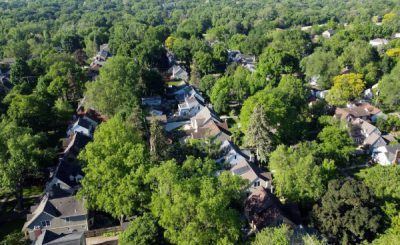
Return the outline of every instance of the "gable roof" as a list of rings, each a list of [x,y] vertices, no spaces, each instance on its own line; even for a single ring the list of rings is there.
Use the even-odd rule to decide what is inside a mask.
[[[84,176],[81,165],[80,165],[79,161],[75,159],[61,158],[57,167],[55,173],[54,177],[58,179],[67,185],[72,188],[79,184],[80,183],[75,180],[75,176],[79,175]]]
[[[79,200],[72,196],[62,198],[50,199],[46,194],[42,199],[40,203],[32,213],[32,214],[27,217],[27,221],[24,225],[22,231],[26,230],[41,214],[45,213],[53,217],[57,217],[59,218],[76,216],[85,215],[87,214],[87,210],[84,205],[83,201]]]
[[[239,159],[238,163],[229,170],[235,175],[238,175],[245,179],[249,180],[250,183],[254,182],[258,177],[257,173],[254,170],[250,165],[245,159]]]
[[[216,137],[220,135],[221,134],[223,134],[229,137],[231,134],[228,130],[228,126],[226,122],[222,123],[218,123],[212,120],[208,120],[205,124],[198,128],[194,131],[192,131],[191,135],[193,139],[200,139],[210,137]]]
[[[399,152],[400,150],[400,144],[396,144],[394,145],[388,145],[380,147],[379,147],[375,153],[380,153],[385,154],[387,158],[391,163],[395,161],[397,157],[397,152]]]
[[[299,213],[295,206],[291,205],[285,208],[276,196],[269,191],[261,187],[257,187],[255,191],[251,193],[245,202],[245,216],[258,231],[266,227],[272,227],[281,225],[283,223],[287,224],[292,227],[300,222],[296,216],[293,220],[292,216]]]
[[[91,140],[91,138],[80,132],[75,132],[72,138],[64,152],[65,155],[69,155],[75,157],[79,154],[80,150],[84,148]]]
[[[81,245],[81,240],[84,236],[84,232],[74,232],[70,234],[62,234],[60,235],[48,230],[44,230],[44,231],[37,239],[34,244],[35,245]]]

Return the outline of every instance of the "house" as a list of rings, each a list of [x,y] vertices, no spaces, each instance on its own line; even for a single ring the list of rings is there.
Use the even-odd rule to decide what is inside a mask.
[[[43,232],[32,245],[86,245],[86,241],[84,232],[74,232],[70,234],[62,234],[60,235],[53,232],[49,230],[44,230]]]
[[[380,47],[388,44],[390,42],[386,39],[380,38],[375,38],[377,39],[370,40],[369,43],[371,45],[374,47]]]
[[[191,95],[190,97],[186,97],[184,102],[179,104],[178,105],[178,115],[182,117],[192,117],[196,115],[204,106],[203,102],[196,97],[195,95]]]
[[[248,190],[249,192],[253,192],[256,188],[261,187],[268,189],[273,189],[272,182],[272,174],[270,173],[264,172],[262,173],[255,165],[251,165],[246,159],[240,158],[236,163],[230,170],[230,171],[233,175],[237,175],[244,179],[248,180]]]
[[[204,106],[195,116],[191,117],[190,122],[191,128],[196,130],[197,129],[205,124],[210,120],[213,120],[218,123],[222,123],[222,122],[216,113],[206,106]]]
[[[64,156],[71,158],[76,158],[81,150],[91,141],[91,137],[88,136],[80,132],[76,132],[69,139],[68,138],[69,142],[67,146],[64,151]]]
[[[220,149],[222,156],[221,158],[216,161],[219,162],[223,162],[230,165],[228,166],[231,167],[237,165],[239,161],[245,160],[246,161],[252,162],[253,159],[251,155],[247,155],[242,152],[237,146],[230,141],[226,140],[221,144]]]
[[[379,147],[373,150],[373,158],[375,162],[381,165],[385,166],[395,164],[393,165],[400,164],[400,144],[395,144],[397,145],[388,145]]]
[[[145,97],[141,98],[142,104],[142,106],[155,107],[160,106],[162,104],[162,100],[161,96],[154,96],[150,97]]]
[[[29,239],[33,241],[37,240],[43,232],[50,231],[58,235],[65,234],[70,234],[74,232],[83,232],[88,230],[88,212],[84,205],[84,201],[79,200],[72,196],[68,197],[52,199],[45,195],[37,206],[31,206],[31,213],[27,215],[27,221],[23,226],[22,230]]]
[[[253,55],[246,55],[237,50],[228,50],[228,62],[233,63],[231,62],[236,63],[241,65],[247,69],[251,72],[255,72],[256,66],[256,57]]]
[[[190,138],[195,139],[205,139],[210,138],[218,140],[222,142],[226,140],[231,140],[231,134],[228,129],[228,126],[226,122],[220,123],[213,120],[209,120],[203,125],[194,130],[190,130],[189,132]]]
[[[184,102],[186,97],[194,96],[200,101],[204,104],[205,100],[201,94],[196,88],[191,85],[188,85],[186,84],[179,87],[173,91],[168,94],[170,96],[174,96],[177,101],[181,103],[182,102]]]
[[[76,133],[79,132],[89,137],[93,137],[93,135],[94,131],[98,124],[96,121],[86,116],[82,116],[84,117],[79,117],[76,121],[69,129],[67,132],[67,136],[71,136]]]
[[[189,77],[188,73],[182,66],[178,65],[175,65],[169,69],[169,73],[172,74],[170,78],[170,79],[175,80],[179,80],[188,81]]]
[[[366,121],[359,118],[357,118],[351,122],[351,135],[354,140],[358,145],[363,145],[361,146],[366,147],[372,150],[381,146],[385,146],[386,145],[386,141],[382,138],[380,130],[373,125]]]
[[[285,224],[293,228],[301,224],[301,217],[299,209],[296,205],[283,205],[275,195],[269,190],[265,189],[260,186],[255,189],[246,200],[244,206],[244,212],[245,216],[249,223],[252,231],[259,231],[267,227],[277,227]]]
[[[55,172],[51,175],[51,179],[46,185],[45,190],[51,198],[60,197],[70,196],[74,194],[79,190],[80,186],[80,182],[84,176],[81,165],[77,159],[69,159],[65,157],[60,159]]]
[[[331,29],[324,31],[322,34],[323,37],[326,38],[331,38],[335,33],[335,31]]]
[[[358,104],[348,106],[350,107],[344,108],[336,108],[335,113],[335,118],[339,119],[340,120],[347,121],[349,122],[358,118],[362,119],[363,120],[368,120],[372,122],[376,122],[377,118],[385,115],[377,108],[368,103],[360,103]]]

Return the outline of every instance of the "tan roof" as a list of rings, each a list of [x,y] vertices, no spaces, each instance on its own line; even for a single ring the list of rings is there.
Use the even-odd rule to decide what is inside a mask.
[[[227,127],[228,127],[226,122],[222,123],[216,123],[215,121],[211,120],[209,120],[209,121],[200,127],[196,130],[191,133],[192,138],[195,139],[199,139],[209,137],[213,137],[217,136],[221,133],[228,135],[230,135],[231,134],[227,131]]]
[[[230,170],[234,175],[238,175],[245,179],[249,180],[250,183],[256,180],[258,177],[256,173],[252,168],[249,163],[245,160],[244,159],[240,159],[237,164],[230,169]]]

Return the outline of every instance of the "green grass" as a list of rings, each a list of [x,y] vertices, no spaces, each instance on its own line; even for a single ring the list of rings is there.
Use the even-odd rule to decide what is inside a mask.
[[[44,187],[42,186],[32,186],[28,188],[25,188],[23,191],[23,196],[26,197],[34,196],[42,194],[43,192]]]
[[[170,81],[166,83],[168,84],[166,85],[171,86],[178,86],[183,82],[181,81]]]
[[[16,232],[20,232],[22,228],[25,221],[25,219],[19,219],[21,220],[16,220],[0,224],[0,241],[7,235]]]

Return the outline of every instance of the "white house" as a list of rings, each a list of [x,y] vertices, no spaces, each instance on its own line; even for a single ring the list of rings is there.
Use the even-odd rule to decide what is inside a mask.
[[[378,47],[386,45],[389,43],[387,39],[379,38],[375,39],[369,41],[370,45],[372,45],[374,47]]]
[[[188,81],[189,76],[187,72],[183,67],[178,65],[175,65],[171,68],[170,68],[169,72],[172,74],[170,78],[175,80],[179,80]]]
[[[209,120],[213,120],[219,123],[223,123],[222,122],[216,113],[214,112],[206,106],[204,106],[195,116],[191,117],[190,124],[191,128],[195,130],[207,123]]]
[[[97,122],[96,122],[88,117],[84,116],[83,117],[79,117],[78,119],[67,132],[67,135],[70,136],[78,132],[79,132],[87,136],[92,137],[95,129],[97,126]]]
[[[397,145],[391,145],[383,146],[376,148],[373,152],[373,158],[375,162],[381,165],[385,166],[395,164],[400,164],[400,144],[395,144]]]
[[[179,104],[178,107],[178,115],[184,117],[192,117],[196,115],[204,106],[202,102],[194,95],[193,95],[189,97],[186,97],[184,102]]]
[[[335,31],[331,29],[324,31],[322,34],[323,37],[326,38],[331,38],[335,33]]]
[[[221,158],[216,161],[219,162],[223,161],[228,164],[232,167],[236,165],[241,161],[245,160],[246,161],[251,160],[249,156],[245,155],[237,146],[230,141],[226,140],[221,144],[220,149],[223,154]]]

